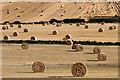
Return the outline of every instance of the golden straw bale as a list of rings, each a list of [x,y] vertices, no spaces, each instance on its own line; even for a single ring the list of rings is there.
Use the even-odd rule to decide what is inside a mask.
[[[45,26],[45,23],[43,23],[42,26]]]
[[[78,51],[82,52],[84,48],[83,47],[81,44],[78,44],[76,47],[76,51]]]
[[[71,39],[71,35],[69,34],[68,33],[65,37],[69,39]]]
[[[56,31],[55,29],[53,32],[53,35],[57,35],[58,33],[57,29]]]
[[[113,26],[114,29],[116,29],[116,26]]]
[[[45,69],[45,65],[41,62],[37,61],[38,62],[34,62],[32,66],[32,69],[34,73],[43,73]]]
[[[18,36],[20,34],[18,32],[14,32],[13,35],[14,36]]]
[[[114,28],[115,27],[111,26],[110,25],[109,30],[113,30]]]
[[[85,75],[87,72],[87,66],[84,64],[80,62],[76,63],[72,65],[71,73],[72,73],[74,77],[81,77],[85,76]]]
[[[10,24],[10,27],[14,27],[13,24]]]
[[[7,28],[8,27],[4,26],[3,25],[2,30],[6,30]]]
[[[101,25],[104,25],[105,23],[106,22],[102,22]]]
[[[56,22],[53,22],[52,25],[56,25]]]
[[[72,45],[74,43],[70,40],[67,40],[66,44],[67,42],[67,45]]]
[[[33,41],[36,40],[37,40],[37,38],[33,36],[29,39]]]
[[[8,40],[10,37],[7,35],[6,34],[3,38],[5,39],[3,40]]]
[[[67,42],[65,41],[68,41],[68,38],[64,37],[63,40],[63,41]]]
[[[104,32],[104,29],[103,28],[99,28],[98,31],[99,32]]]
[[[18,24],[18,28],[22,28],[22,24]]]
[[[76,23],[76,26],[80,26],[80,24],[78,23]]]
[[[71,25],[72,25],[72,23],[68,24]]]
[[[25,28],[24,31],[25,32],[29,32],[29,29]]]
[[[72,49],[76,49],[77,44],[74,44],[72,47]]]
[[[88,29],[88,25],[85,25],[85,29]]]
[[[99,61],[105,61],[107,58],[105,54],[103,53],[101,53],[97,55],[98,62]]]
[[[21,48],[24,49],[28,49],[28,44],[26,43],[22,43]]]
[[[94,47],[93,52],[93,53],[98,54],[102,53],[101,52],[101,48],[99,47]]]

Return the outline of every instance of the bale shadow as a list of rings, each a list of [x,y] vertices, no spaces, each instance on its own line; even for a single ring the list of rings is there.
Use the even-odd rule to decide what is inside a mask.
[[[48,76],[48,78],[71,78],[69,77],[73,78],[73,76]]]
[[[92,53],[86,52],[83,54],[94,54],[96,53]]]
[[[67,50],[65,51],[72,52],[77,52],[74,50]]]
[[[92,61],[97,62],[99,60],[86,60],[88,61]]]
[[[35,73],[33,72],[15,72],[18,73]]]
[[[54,35],[52,34],[47,34],[50,35]]]
[[[18,32],[21,33],[26,33],[24,32]]]
[[[15,37],[12,35],[8,36],[11,37]]]

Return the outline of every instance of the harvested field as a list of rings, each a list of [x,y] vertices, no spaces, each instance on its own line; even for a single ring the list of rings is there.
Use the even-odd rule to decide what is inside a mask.
[[[2,78],[82,78],[118,78],[118,52],[119,39],[118,34],[120,34],[118,20],[119,8],[118,3],[112,2],[55,2],[26,2],[2,2],[1,15],[2,13],[2,21],[0,21],[0,25],[1,31],[1,41],[0,45],[2,46]],[[95,47],[99,47],[101,49],[94,49]]]
[[[74,4],[74,2],[60,2],[62,3],[56,2],[45,2],[44,4],[41,2],[33,2],[29,3],[25,2],[14,2],[10,3],[4,2],[2,4],[2,22],[6,21],[13,22],[18,20],[22,22],[39,22],[39,20],[44,21],[48,21],[52,19],[66,19],[76,18],[85,19],[87,20],[89,16],[95,18],[97,18],[93,16],[114,16],[119,14],[119,10],[118,12],[119,7],[116,6],[119,6],[115,3],[99,2],[95,2],[93,6],[93,2],[82,2]],[[63,16],[60,18],[60,8],[61,4],[64,6],[62,10]],[[7,14],[8,10],[10,13],[11,14]],[[111,6],[115,7],[114,8],[113,10]],[[81,9],[78,8],[81,7]],[[95,11],[94,13],[92,12]],[[20,17],[17,16],[19,15]],[[65,10],[65,14],[64,12]],[[40,16],[41,15],[43,16]]]
[[[3,75],[2,73],[3,78],[41,78],[56,77],[61,78],[59,77],[66,78],[74,78],[71,72],[72,63],[73,64],[77,62],[81,62],[84,63],[87,67],[88,69],[87,74],[82,78],[117,78],[118,76],[118,69],[117,65],[118,59],[118,46],[100,46],[102,50],[102,52],[106,54],[107,58],[107,60],[105,61],[97,61],[97,54],[93,54],[92,51],[95,46],[88,46],[84,45],[84,51],[82,52],[77,52],[70,47],[73,45],[67,46],[69,45],[39,45],[35,44],[33,45],[29,44],[29,48],[30,49],[26,50],[21,49],[21,44],[2,44],[2,53],[3,51],[2,60],[2,69]],[[46,67],[44,73],[34,73],[32,70],[32,65],[35,61],[39,61],[44,63]],[[94,76],[95,75],[97,76]]]
[[[70,34],[72,36],[71,40],[78,41],[91,41],[106,42],[118,42],[118,26],[117,22],[116,24],[109,23],[101,26],[101,24],[96,24],[98,23],[94,24],[95,23],[91,24],[90,23],[86,24],[89,26],[89,29],[86,30],[84,27],[84,25],[79,26],[81,27],[76,27],[76,24],[71,25],[67,24],[62,24],[62,26],[60,27],[56,27],[55,25],[49,24],[51,25],[46,25],[45,27],[40,24],[38,25],[23,25],[23,28],[17,28],[17,25],[14,25],[14,27],[10,28],[7,30],[2,30],[2,39],[3,41],[3,36],[5,35],[9,35],[10,37],[9,41],[10,40],[30,40],[28,39],[32,36],[30,35],[37,37],[37,40],[46,40],[44,41],[51,40],[57,40],[55,41],[59,40],[62,41],[62,39],[66,36],[64,35]],[[56,35],[51,35],[51,32],[55,30],[56,30],[60,33]],[[116,26],[116,29],[114,30],[109,30],[109,26],[112,25]],[[14,31],[17,31],[19,34],[19,36],[15,37],[12,35]],[[101,33],[100,34],[97,30],[102,27],[104,30],[105,31]],[[26,33],[23,32],[24,28],[28,28],[30,30],[28,31],[30,32]]]

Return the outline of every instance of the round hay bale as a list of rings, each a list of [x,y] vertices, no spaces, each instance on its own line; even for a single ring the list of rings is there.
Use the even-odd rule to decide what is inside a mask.
[[[78,44],[76,47],[76,51],[78,51],[82,52],[84,48],[83,47],[81,44]]]
[[[116,26],[113,26],[114,29],[116,29]]]
[[[64,14],[61,14],[61,18],[63,15]]]
[[[9,11],[6,13],[9,14]]]
[[[69,39],[65,37],[64,39],[63,37],[63,41],[67,42],[68,40]]]
[[[101,53],[97,55],[98,62],[99,61],[105,61],[107,58],[105,54],[103,53]]]
[[[82,7],[79,7],[79,9],[82,9]]]
[[[13,35],[14,36],[18,36],[20,34],[18,32],[14,32]]]
[[[109,30],[113,30],[114,29],[112,25],[111,27],[110,25]]]
[[[3,25],[2,30],[6,30],[7,29],[5,25],[4,27]]]
[[[6,34],[3,38],[5,39],[3,40],[8,40],[10,37],[7,35]]]
[[[84,23],[80,22],[80,26],[81,25]]]
[[[63,8],[63,5],[59,6],[62,8]]]
[[[82,23],[82,25],[85,25],[85,23]]]
[[[11,1],[8,2],[11,3]]]
[[[69,34],[68,33],[65,37],[69,39],[71,39],[71,35]]]
[[[76,49],[77,44],[74,44],[72,47],[72,49]]]
[[[99,32],[104,32],[104,29],[103,28],[99,28],[98,31]]]
[[[76,63],[72,65],[71,73],[72,73],[74,77],[82,77],[87,73],[87,69],[86,65],[80,62]]]
[[[101,48],[99,47],[94,47],[93,52],[93,53],[98,54],[102,53],[101,52]]]
[[[57,29],[56,31],[55,29],[53,32],[53,35],[57,35],[58,33]]]
[[[24,32],[28,32],[30,31],[26,28],[25,27]]]
[[[37,38],[33,36],[29,39],[33,41],[36,40],[37,40]]]
[[[60,26],[62,26],[61,22],[60,24],[59,22]]]
[[[88,29],[88,25],[85,25],[85,29]]]
[[[50,25],[49,21],[48,23],[47,21],[47,25]]]
[[[62,25],[58,23],[57,22],[56,26],[59,27]]]
[[[85,23],[81,22],[80,25],[85,25]]]
[[[83,19],[87,22],[89,21],[89,18],[87,18]]]
[[[45,26],[45,23],[43,23],[42,26]]]
[[[44,16],[42,14],[39,16]]]
[[[111,6],[112,9],[114,9],[114,6]]]
[[[53,22],[52,25],[56,25],[56,22]]]
[[[13,24],[10,24],[10,27],[14,27]]]
[[[41,62],[37,61],[38,62],[34,62],[32,66],[32,69],[34,73],[43,73],[45,69],[45,65]]]
[[[9,29],[8,25],[7,27],[6,25],[6,29]]]
[[[64,22],[60,23],[63,24],[64,24]]]
[[[20,15],[17,16],[20,17]]]
[[[18,28],[22,28],[22,24],[18,24]]]
[[[16,7],[15,10],[18,10],[19,8],[20,7]]]
[[[80,26],[79,22],[78,24],[77,22],[76,26]]]
[[[72,23],[68,24],[71,25],[72,25]]]
[[[92,10],[92,12],[95,12],[95,10]]]
[[[74,43],[70,40],[67,40],[66,44],[67,42],[67,45],[72,45]]]
[[[101,25],[104,25],[105,23],[106,22],[102,22]]]
[[[28,49],[28,44],[26,43],[22,43],[21,48],[24,49]]]

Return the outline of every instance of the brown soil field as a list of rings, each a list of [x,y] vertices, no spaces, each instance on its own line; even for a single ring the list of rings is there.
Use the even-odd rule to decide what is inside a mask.
[[[102,53],[105,53],[107,57],[107,60],[105,61],[97,61],[97,54],[93,54],[93,48],[96,46],[91,46],[83,45],[84,47],[84,51],[82,52],[75,52],[75,50],[73,50],[72,51],[71,46],[65,45],[47,45],[29,44],[29,48],[30,49],[26,50],[21,49],[21,44],[2,44],[2,77],[5,78],[55,78],[53,77],[62,78],[74,78],[71,72],[71,67],[73,63],[80,62],[84,63],[87,67],[87,74],[82,78],[118,78],[118,46],[98,46],[102,49]],[[36,61],[39,61],[44,63],[46,67],[44,73],[33,73],[32,68],[32,63]],[[78,78],[80,77],[75,77]]]
[[[58,27],[54,26],[56,25],[49,24],[51,25],[42,26],[41,24],[31,25],[23,25],[23,27],[22,28],[18,28],[18,25],[14,25],[14,27],[8,27],[10,28],[6,30],[2,30],[2,39],[3,41],[3,36],[8,35],[10,36],[10,39],[8,40],[30,40],[30,37],[34,36],[39,40],[46,40],[44,41],[50,40],[54,40],[58,41],[58,40],[62,41],[62,40],[65,36],[65,35],[69,34],[73,37],[70,38],[75,41],[90,41],[107,42],[118,42],[118,36],[119,32],[118,27],[118,23],[107,23],[104,25],[99,24],[95,23],[87,23],[86,26],[87,24],[89,28],[87,29],[85,29],[85,25],[81,25],[77,27],[76,24],[73,24],[72,26],[68,24],[63,24],[62,26]],[[118,28],[114,30],[109,30],[110,25],[111,26],[115,26]],[[59,31],[57,35],[52,35],[52,32],[55,30]],[[98,32],[99,27],[104,29],[104,32]],[[20,34],[17,36],[13,36],[13,32],[17,32]],[[24,30],[26,28],[30,29],[29,30],[29,32],[25,33]],[[2,29],[2,26],[1,27]]]

